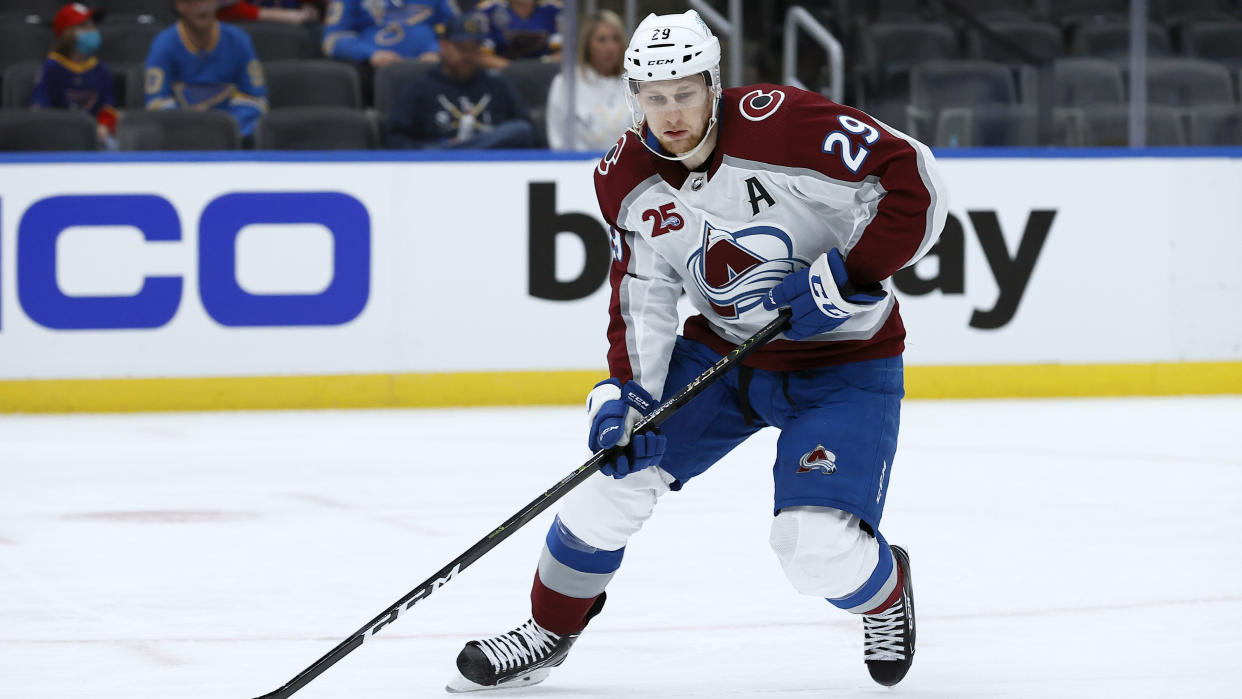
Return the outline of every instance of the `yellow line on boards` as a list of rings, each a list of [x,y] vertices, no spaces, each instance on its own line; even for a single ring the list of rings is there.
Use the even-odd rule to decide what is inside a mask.
[[[0,413],[27,413],[313,409],[347,408],[565,405],[582,403],[589,388],[606,375],[602,371],[576,370],[242,377],[37,380],[0,380]],[[916,399],[969,398],[1004,398],[1242,394],[1242,361],[1132,364],[1052,365],[915,366],[906,368],[907,397]]]

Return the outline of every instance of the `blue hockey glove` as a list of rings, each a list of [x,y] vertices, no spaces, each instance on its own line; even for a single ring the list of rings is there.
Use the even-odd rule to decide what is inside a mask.
[[[637,383],[629,381],[623,385],[616,379],[608,379],[597,384],[588,396],[587,404],[590,427],[588,446],[594,452],[615,447],[624,448],[602,468],[601,472],[619,479],[633,472],[658,464],[665,450],[667,439],[654,431],[633,435],[633,428],[639,419],[655,409],[657,402]]]
[[[850,284],[843,260],[837,249],[833,248],[815,260],[809,267],[790,273],[777,285],[771,289],[763,304],[766,309],[773,310],[787,306],[791,307],[790,328],[783,333],[788,339],[801,340],[828,332],[838,327],[856,313],[869,309],[886,297],[887,293],[878,287],[864,291],[857,290]]]

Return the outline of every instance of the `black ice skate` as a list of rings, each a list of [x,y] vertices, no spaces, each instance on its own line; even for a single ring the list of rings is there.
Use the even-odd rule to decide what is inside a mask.
[[[490,638],[468,642],[458,656],[456,661],[459,675],[448,683],[446,690],[451,693],[459,693],[530,686],[540,683],[550,674],[551,669],[563,663],[570,649],[581,633],[558,635],[540,627],[532,618],[513,630]],[[607,593],[602,593],[585,616],[587,622],[601,610]]]
[[[911,666],[915,650],[916,628],[912,589],[912,579],[908,554],[903,548],[893,545],[891,549],[896,563],[901,568],[904,578],[901,596],[889,609],[874,615],[864,615],[864,658],[871,676],[877,683],[887,686],[893,686],[902,680]]]

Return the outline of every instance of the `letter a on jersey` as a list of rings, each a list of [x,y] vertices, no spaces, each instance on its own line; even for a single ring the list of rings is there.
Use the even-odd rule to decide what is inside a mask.
[[[751,177],[746,179],[750,203],[752,207],[752,216],[757,215],[760,210],[759,201],[766,202],[768,207],[774,206],[775,201],[763,186],[757,177]]]

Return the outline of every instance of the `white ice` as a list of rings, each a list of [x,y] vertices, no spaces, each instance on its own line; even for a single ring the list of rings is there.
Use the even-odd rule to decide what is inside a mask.
[[[631,544],[606,608],[545,685],[486,697],[1239,697],[1235,663],[1242,654],[1242,566],[1237,547],[1242,524],[1242,397],[1055,401],[908,402],[883,531],[912,552],[920,647],[908,678],[891,691],[871,683],[861,660],[861,620],[791,590],[767,545],[774,432],[761,433],[680,493],[670,494]],[[581,410],[553,408],[94,416],[0,416],[0,696],[17,698],[248,698],[273,691],[586,459]],[[298,699],[440,697],[463,641],[509,629],[526,619],[533,566],[551,514],[547,512],[383,632],[298,692]]]

